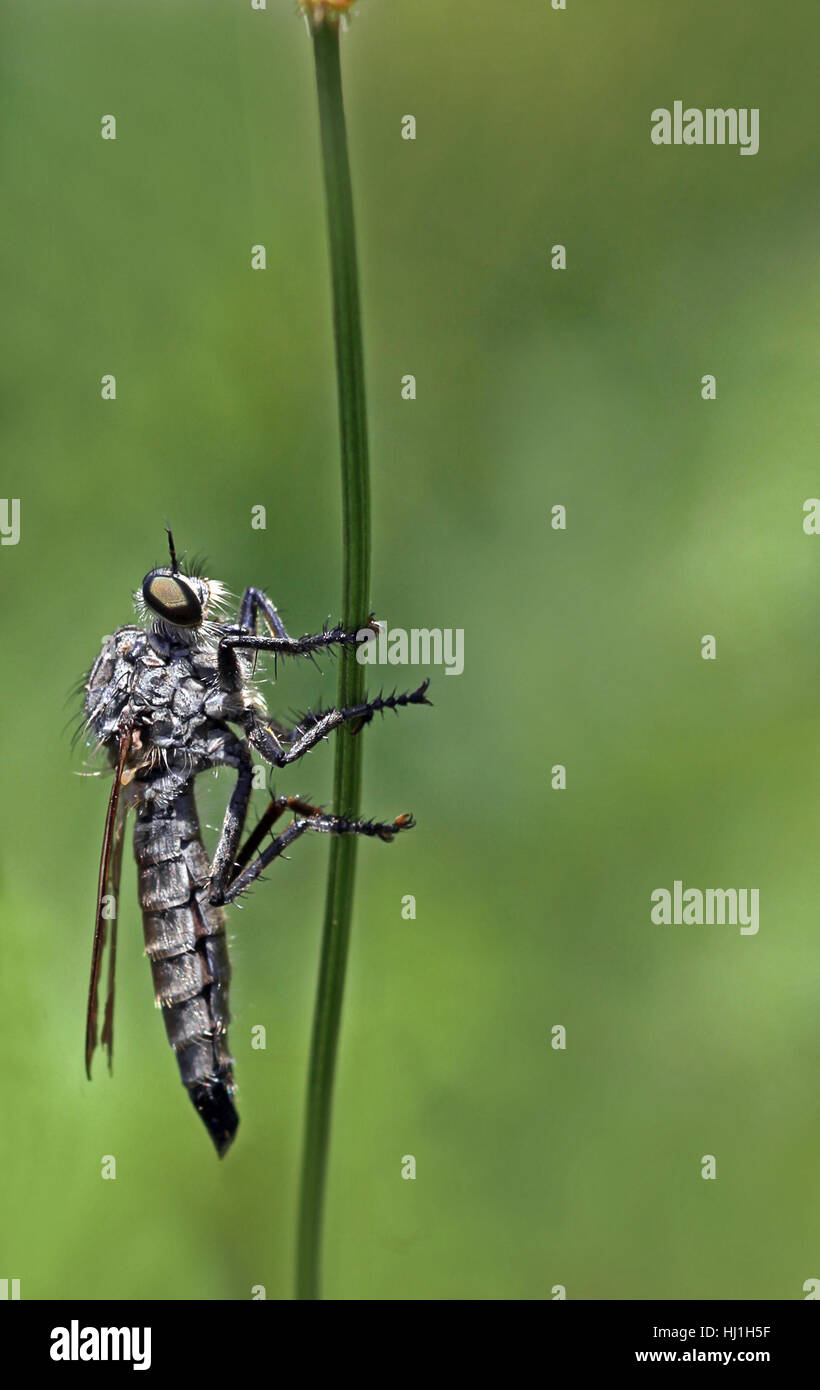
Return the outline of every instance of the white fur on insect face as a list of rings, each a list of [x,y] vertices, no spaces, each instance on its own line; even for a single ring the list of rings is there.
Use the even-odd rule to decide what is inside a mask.
[[[215,650],[222,635],[222,625],[232,606],[233,598],[226,586],[219,581],[178,572],[186,585],[192,589],[201,605],[202,620],[194,627],[174,623],[169,619],[158,617],[146,603],[141,588],[134,593],[135,608],[140,621],[150,625],[153,632],[160,637],[170,637],[175,640],[198,648]],[[154,573],[172,576],[176,572],[169,568],[163,568]]]

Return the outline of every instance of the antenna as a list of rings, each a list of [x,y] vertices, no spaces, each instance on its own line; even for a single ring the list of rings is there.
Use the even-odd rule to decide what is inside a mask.
[[[171,562],[172,573],[178,573],[178,565],[172,531],[170,527],[166,524]]]

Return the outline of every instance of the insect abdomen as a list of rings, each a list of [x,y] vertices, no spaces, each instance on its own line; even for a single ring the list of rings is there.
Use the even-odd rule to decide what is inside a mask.
[[[234,1085],[227,1035],[230,968],[223,913],[208,902],[210,866],[202,841],[192,792],[183,793],[168,807],[144,800],[138,807],[134,838],[146,952],[150,958],[157,1004],[161,1007],[169,1040],[175,1051],[182,1079],[221,1157],[230,1145],[239,1122],[231,1097]]]

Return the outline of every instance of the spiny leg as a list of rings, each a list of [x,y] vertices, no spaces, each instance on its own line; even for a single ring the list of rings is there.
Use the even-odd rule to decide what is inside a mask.
[[[234,861],[238,870],[242,869],[249,861],[258,849],[265,837],[279,818],[288,810],[297,811],[306,816],[322,816],[323,808],[314,806],[297,797],[283,795],[273,798],[236,856]]]
[[[322,830],[326,833],[360,833],[390,840],[397,829],[409,828],[413,818],[404,815],[392,823],[356,822],[326,816],[317,808],[294,797],[280,797],[273,800],[238,857],[237,852],[252,793],[253,766],[246,744],[231,738],[218,761],[237,767],[237,779],[225,815],[222,828],[212,861],[210,901],[215,905],[234,900],[232,880],[256,849],[267,831],[285,810],[293,809],[307,818],[304,829]],[[425,681],[415,692],[378,698],[348,709],[324,711],[306,716],[303,722],[306,726],[283,732],[293,741],[284,749],[275,734],[248,711],[248,740],[270,762],[282,767],[300,758],[343,722],[358,721],[359,728],[371,720],[375,712],[416,704],[428,704],[426,692],[429,682]],[[260,862],[247,880],[251,882],[265,865]],[[261,858],[271,853],[269,846]]]
[[[282,767],[299,759],[342,724],[352,722],[357,723],[356,733],[373,718],[374,713],[390,709],[396,710],[411,704],[431,704],[425,697],[430,682],[426,679],[416,691],[399,695],[381,696],[358,705],[342,709],[333,708],[304,716],[303,722],[292,730],[292,738],[288,747],[283,747],[262,721],[249,711],[247,734],[249,741],[266,760],[276,766]]]
[[[355,647],[358,641],[356,632],[346,632],[340,624],[332,628],[325,628],[321,633],[294,638],[286,634],[278,636],[260,637],[250,633],[234,633],[223,636],[219,644],[217,662],[220,685],[224,690],[237,690],[241,684],[241,673],[234,653],[238,651],[255,652],[272,652],[275,656],[284,655],[288,656],[311,655],[317,651],[326,650],[335,645]]]
[[[247,750],[243,750],[237,779],[213,861],[210,899],[215,905],[234,901],[278,855],[307,830],[339,834],[358,833],[391,841],[395,833],[413,826],[413,816],[406,814],[389,823],[349,820],[328,815],[295,797],[275,797],[237,856],[237,848],[248,809],[252,785],[252,770]],[[287,655],[306,655],[336,645],[357,645],[357,633],[345,633],[341,626],[294,640],[289,636],[275,607],[262,590],[247,588],[240,605],[239,622],[246,632],[223,637],[218,650],[219,679],[223,689],[239,689],[242,676],[234,653],[239,650]],[[271,763],[282,767],[300,758],[342,723],[356,722],[355,734],[379,712],[412,704],[431,704],[426,698],[427,679],[416,691],[374,699],[348,709],[331,709],[305,715],[299,725],[289,731],[272,718],[263,723],[251,710],[245,722],[248,740]],[[251,864],[247,863],[268,831],[286,809],[302,813]],[[262,639],[254,634],[259,613],[274,636]],[[289,745],[283,748],[278,735]],[[374,626],[372,616],[367,625]]]
[[[297,839],[307,831],[329,834],[358,834],[379,838],[388,842],[400,831],[413,828],[415,823],[411,814],[402,814],[389,824],[370,821],[353,821],[330,815],[320,814],[295,818],[286,829],[278,836],[246,867],[239,872],[216,903],[212,883],[211,900],[215,905],[228,904],[234,901],[258,878],[259,874]]]

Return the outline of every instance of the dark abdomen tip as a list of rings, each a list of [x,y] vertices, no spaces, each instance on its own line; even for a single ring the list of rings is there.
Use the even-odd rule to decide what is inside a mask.
[[[239,1124],[239,1117],[233,1105],[229,1091],[221,1081],[214,1080],[196,1084],[190,1088],[189,1094],[195,1107],[206,1126],[220,1158],[224,1156],[233,1139]]]

